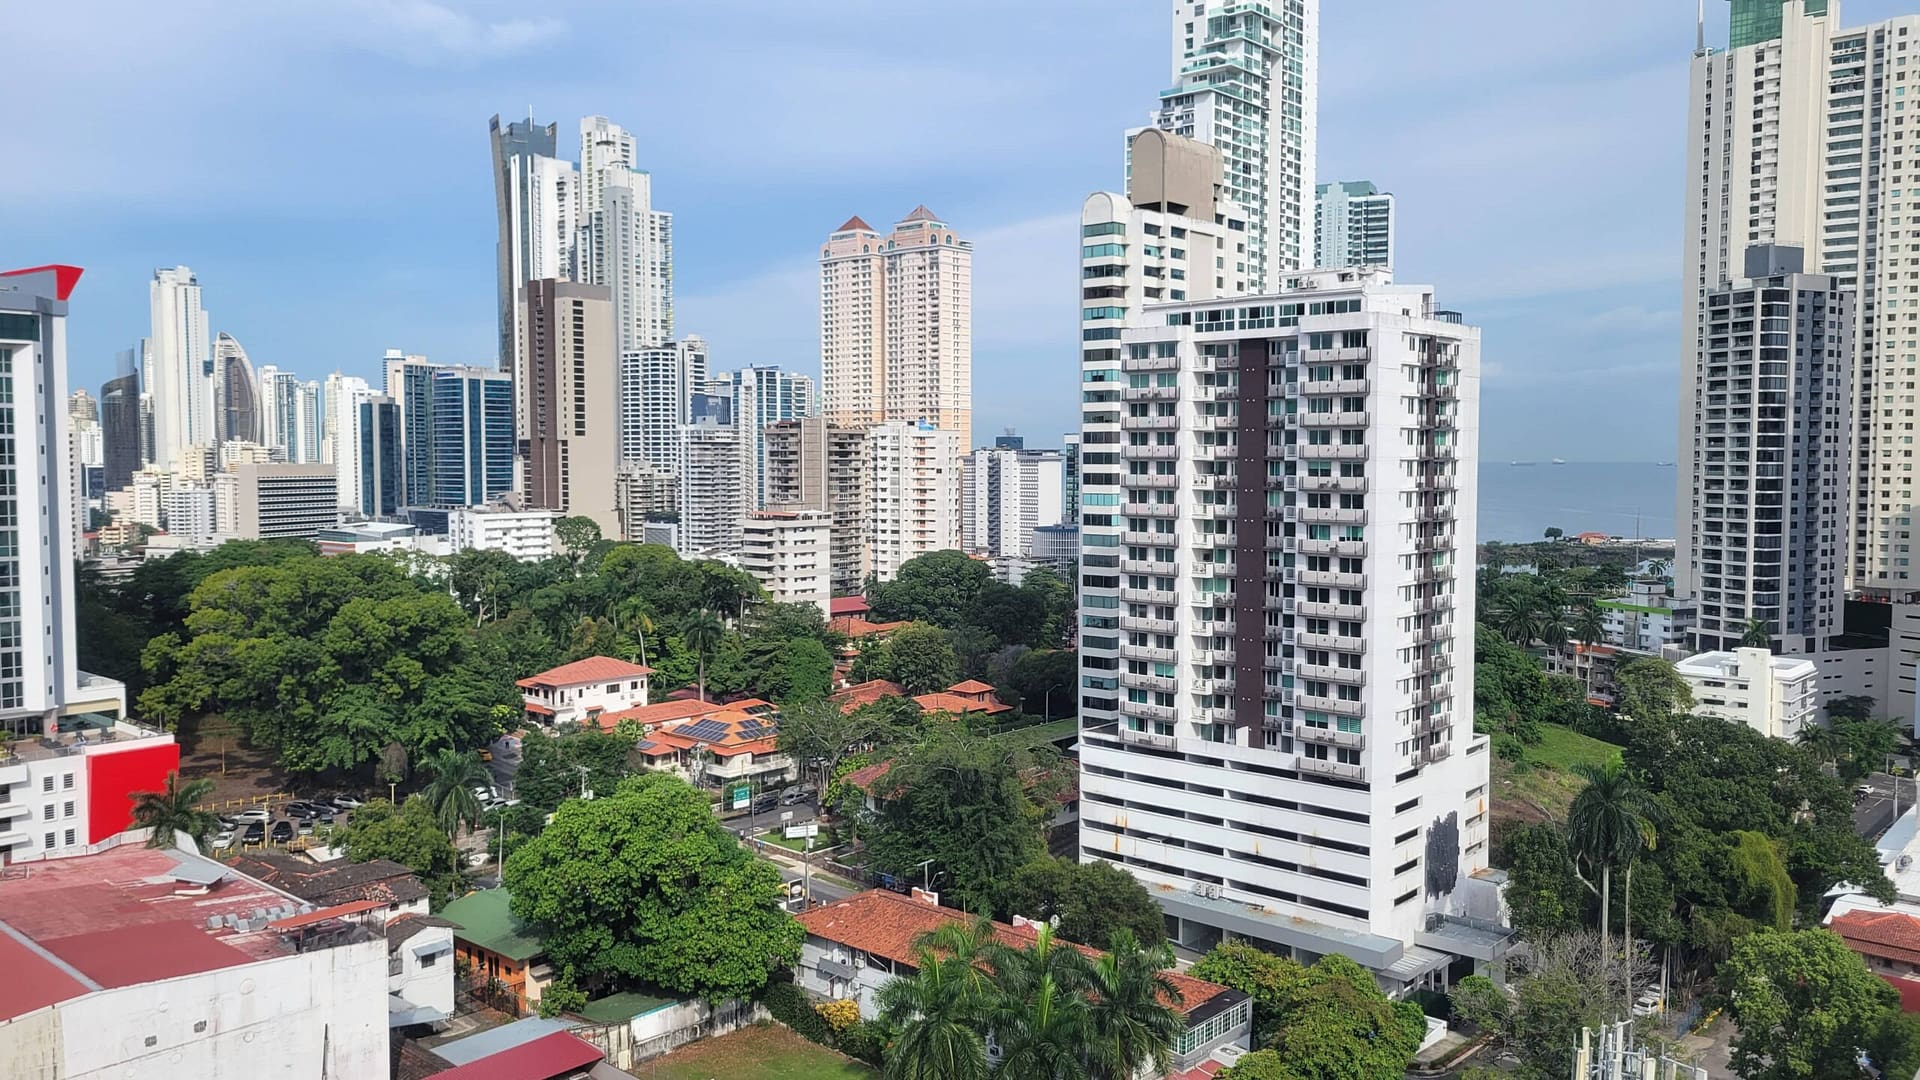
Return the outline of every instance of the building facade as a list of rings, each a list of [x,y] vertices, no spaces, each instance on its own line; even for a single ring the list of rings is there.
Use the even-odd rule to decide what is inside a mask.
[[[154,401],[154,465],[173,469],[190,448],[211,446],[217,441],[212,344],[207,314],[202,305],[201,287],[190,268],[181,266],[156,270],[150,287],[152,378],[144,381]]]
[[[581,231],[574,257],[574,278],[579,281],[607,286],[613,302],[616,340],[621,353],[657,346],[673,339],[672,214],[653,209],[651,174],[637,168],[634,137],[603,117],[593,116],[581,120],[580,207],[578,215]]]
[[[679,522],[676,549],[685,557],[733,557],[739,553],[744,519],[749,509],[748,496],[753,484],[749,441],[737,426],[693,423],[682,428]]]
[[[868,431],[866,458],[869,502],[866,575],[890,582],[907,560],[960,546],[960,431],[898,421],[875,425]]]
[[[137,371],[128,366],[112,379],[103,384],[99,402],[102,434],[103,482],[106,490],[115,491],[126,487],[131,480],[132,474],[142,466],[142,451],[140,441],[140,392]]]
[[[448,507],[480,505],[493,501],[513,489],[513,389],[510,377],[502,372],[471,366],[441,366],[432,372],[430,446],[431,483],[422,502]],[[409,454],[410,466],[416,458]]]
[[[360,471],[357,508],[360,514],[376,518],[392,517],[407,503],[405,483],[403,417],[399,403],[387,395],[375,394],[360,402],[357,431],[359,442],[356,463]]]
[[[1283,273],[1303,267],[1310,257],[1316,139],[1319,0],[1292,0],[1284,6],[1264,0],[1175,0],[1172,6],[1172,86],[1161,91],[1152,125],[1218,148],[1225,161],[1225,197],[1245,223],[1244,237],[1235,236],[1233,250],[1225,257],[1220,290],[1233,293],[1276,291]]]
[[[929,210],[920,205],[883,238],[857,215],[831,234],[821,249],[821,349],[823,406],[830,419],[852,426],[867,426],[885,421],[926,422],[969,438],[971,419],[972,246]]]
[[[816,605],[824,618],[831,616],[830,603],[833,592],[831,565],[831,515],[816,511],[765,511],[748,513],[743,523],[740,553],[740,568],[755,578],[775,603]]]
[[[385,394],[398,404],[401,424],[402,473],[404,489],[403,506],[433,505],[436,479],[435,459],[437,444],[434,434],[434,381],[439,365],[432,364],[425,356],[407,354],[397,349],[388,349],[383,360]]]
[[[1393,268],[1395,254],[1395,200],[1391,193],[1379,191],[1372,181],[1350,181],[1320,184],[1316,186],[1313,266],[1321,268],[1359,266]]]
[[[618,535],[615,488],[618,447],[618,411],[611,303],[607,288],[545,279],[525,286],[527,313],[526,379],[520,387],[519,409],[526,415],[526,495],[533,506],[591,518],[605,535]]]
[[[676,477],[680,471],[680,428],[693,421],[692,404],[694,394],[705,390],[709,382],[709,354],[705,341],[695,334],[684,339],[621,354],[619,381],[619,457],[623,464],[647,464]]]
[[[1029,555],[1035,528],[1059,524],[1063,515],[1064,462],[1060,451],[1041,449],[1004,449],[982,448],[970,452],[961,463],[961,547],[968,552],[991,557]]]
[[[1303,272],[1280,294],[1144,307],[1127,324],[1112,353],[1087,353],[1082,448],[1112,447],[1121,464],[1081,474],[1081,859],[1111,861],[1151,886],[1186,946],[1204,949],[1227,933],[1301,956],[1343,952],[1399,987],[1441,977],[1463,957],[1487,961],[1506,947],[1506,934],[1468,929],[1498,915],[1497,894],[1475,875],[1488,865],[1487,740],[1473,733],[1473,568],[1480,333],[1437,305],[1430,287],[1393,284],[1384,270]]]
[[[214,344],[214,370],[217,418],[215,428],[216,442],[259,440],[259,392],[253,367],[243,347],[232,335],[222,332],[216,336]]]
[[[339,525],[340,505],[334,464],[242,464],[232,468],[235,533],[241,539],[314,539],[321,530]]]
[[[517,388],[525,378],[527,332],[523,291],[529,281],[570,278],[570,250],[576,230],[575,209],[579,176],[571,164],[557,158],[557,125],[538,125],[532,120],[503,124],[498,114],[489,121],[498,234],[496,246],[499,364],[512,375]],[[523,414],[516,410],[517,438],[527,438]]]
[[[560,515],[554,510],[530,509],[504,503],[490,503],[482,506],[465,506],[449,511],[447,520],[449,550],[456,552],[467,550],[499,550],[521,561],[539,561],[557,553],[556,523]]]
[[[862,588],[868,562],[868,541],[872,525],[867,429],[834,423],[822,415],[770,424],[765,432],[765,484],[767,509],[779,511],[820,511],[831,515],[831,583],[834,591],[853,594]]]
[[[754,461],[756,483],[751,502],[754,510],[766,507],[766,466],[765,431],[768,425],[809,416],[816,411],[813,380],[804,374],[783,370],[775,365],[751,365],[740,370],[720,373],[709,380],[706,387],[707,393],[723,395],[731,400],[729,422],[741,425],[750,441],[749,452]]]
[[[1713,651],[1691,656],[1675,664],[1675,671],[1692,691],[1695,713],[1745,725],[1768,737],[1794,741],[1806,726],[1819,723],[1822,707],[1818,665],[1811,660],[1771,655],[1766,649],[1742,647],[1727,651]]]

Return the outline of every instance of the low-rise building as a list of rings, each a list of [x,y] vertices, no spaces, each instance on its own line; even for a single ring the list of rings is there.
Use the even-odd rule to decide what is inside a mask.
[[[42,735],[0,743],[0,864],[84,855],[132,826],[132,797],[139,792],[164,790],[167,776],[179,769],[180,750],[172,734],[121,721],[105,714],[91,713],[57,718]]]
[[[1920,1000],[1920,917],[1904,911],[1851,910],[1829,921],[1828,928],[1841,937],[1850,950],[1861,956],[1867,967],[1899,991],[1904,1009],[1914,1012]]]
[[[916,970],[918,939],[945,926],[973,919],[965,912],[940,906],[936,896],[916,889],[910,896],[876,888],[805,912],[798,917],[807,933],[794,979],[803,989],[822,997],[856,1002],[864,1018],[875,1016],[877,992],[893,977],[911,977]],[[1172,1047],[1172,1066],[1175,1072],[1201,1063],[1219,1046],[1249,1046],[1251,1030],[1251,1000],[1245,993],[1171,970],[1163,973],[1181,997],[1176,1007],[1187,1025]],[[1021,948],[1037,938],[1034,924],[1018,917],[1012,925],[995,922],[996,935],[1008,945]],[[1091,958],[1101,956],[1097,950],[1073,945]]]
[[[334,464],[242,464],[231,469],[233,510],[230,515],[216,509],[217,516],[231,520],[240,539],[314,539],[321,530],[337,526],[340,520],[339,495]]]
[[[689,720],[663,725],[648,733],[635,747],[651,768],[669,770],[688,776],[696,783],[715,786],[738,783],[764,786],[791,780],[797,774],[794,760],[777,749],[779,727],[776,706],[756,698],[731,703],[721,710]]]
[[[419,549],[421,537],[417,526],[405,523],[364,521],[321,530],[314,536],[321,555],[370,553],[380,551],[406,551]]]
[[[832,519],[828,513],[813,511],[767,511],[748,514],[742,524],[739,568],[754,577],[774,602],[813,605],[830,618],[832,595],[830,556]]]
[[[0,1073],[9,1076],[94,1077],[281,1076],[386,1077],[389,1069],[387,945],[378,923],[354,905],[315,909],[296,898],[197,854],[151,849],[133,841],[87,856],[48,861],[23,874],[9,874],[0,891],[0,962],[9,974],[0,984]]]
[[[548,725],[597,723],[602,714],[623,712],[648,704],[648,681],[653,669],[614,658],[597,656],[570,663],[518,681],[527,715],[534,722]]]
[[[469,550],[500,550],[522,562],[543,560],[557,551],[555,527],[560,515],[558,511],[547,509],[527,509],[511,503],[500,502],[479,506],[459,508],[449,511],[447,521],[449,549],[454,552]]]
[[[1665,646],[1681,643],[1693,627],[1695,610],[1691,601],[1671,597],[1663,580],[1642,580],[1631,583],[1626,597],[1596,601],[1604,620],[1606,644],[1647,655],[1658,655]]]
[[[1818,666],[1810,660],[1772,655],[1764,648],[1740,648],[1736,650],[1701,653],[1677,662],[1675,672],[1689,685],[1694,701],[1694,713],[1743,724],[1771,738],[1796,739],[1803,727],[1818,720],[1821,708]]]
[[[544,961],[543,943],[535,930],[510,913],[510,892],[505,887],[475,891],[449,903],[438,915],[452,924],[456,958],[467,965],[471,989],[497,988],[498,1003],[511,1005],[521,1015],[537,1007],[543,989],[553,981],[552,966]]]
[[[944,712],[959,716],[971,713],[982,713],[990,716],[1012,711],[1012,707],[1002,703],[996,698],[992,685],[976,680],[965,680],[940,691],[915,696],[914,700],[927,712]]]

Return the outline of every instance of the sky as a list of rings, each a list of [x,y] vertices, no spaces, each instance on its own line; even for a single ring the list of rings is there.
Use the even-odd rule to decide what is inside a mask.
[[[1169,77],[1171,6],[1163,0],[553,0],[537,5],[479,0],[82,1],[9,10],[9,155],[0,175],[0,229],[10,266],[67,261],[87,268],[68,320],[72,385],[98,388],[120,351],[146,334],[152,268],[185,263],[198,273],[214,330],[233,333],[253,359],[317,379],[336,369],[377,381],[380,356],[390,347],[448,362],[494,364],[494,208],[486,125],[493,113],[559,123],[564,153],[577,153],[578,118],[601,113],[635,133],[660,208],[675,213],[677,329],[708,338],[716,371],[763,362],[818,374],[817,244],[853,213],[883,229],[924,202],[974,243],[974,440],[1011,428],[1046,446],[1078,426],[1078,208],[1089,191],[1119,189],[1124,130],[1141,124]],[[1370,179],[1398,196],[1399,281],[1428,283],[1483,330],[1482,449],[1484,457],[1651,462],[1675,457],[1681,169],[1694,6],[1681,0],[1614,0],[1601,4],[1506,0],[1322,0],[1318,179]],[[1914,0],[1850,0],[1848,26],[1911,10]],[[1712,0],[1707,41],[1724,45],[1726,4]]]

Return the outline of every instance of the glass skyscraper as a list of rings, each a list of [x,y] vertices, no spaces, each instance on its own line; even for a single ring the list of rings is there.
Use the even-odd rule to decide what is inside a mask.
[[[432,372],[432,474],[431,503],[442,506],[482,505],[513,489],[513,383],[506,373],[480,367],[439,367]]]

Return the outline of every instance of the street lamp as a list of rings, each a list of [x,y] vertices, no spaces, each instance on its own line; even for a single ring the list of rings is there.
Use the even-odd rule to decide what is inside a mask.
[[[1043,721],[1051,720],[1050,709],[1050,697],[1055,687],[1049,686],[1046,690],[1043,696]]]
[[[930,858],[922,861],[918,865],[923,869],[923,892],[930,891],[930,878],[929,874],[931,862],[936,860]]]

